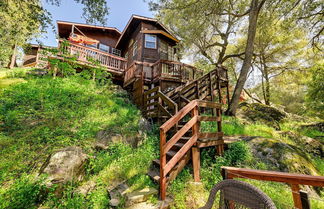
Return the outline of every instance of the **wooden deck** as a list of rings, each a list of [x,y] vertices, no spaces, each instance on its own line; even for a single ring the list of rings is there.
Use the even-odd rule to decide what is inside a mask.
[[[90,65],[92,64],[89,60],[93,60],[98,61],[100,65],[104,67],[109,72],[113,74],[122,75],[123,75],[125,70],[127,66],[127,62],[125,58],[121,57],[108,53],[102,51],[98,49],[93,48],[84,46],[79,44],[70,43],[65,47],[64,51],[69,55],[76,57],[76,58],[78,62],[86,65]]]

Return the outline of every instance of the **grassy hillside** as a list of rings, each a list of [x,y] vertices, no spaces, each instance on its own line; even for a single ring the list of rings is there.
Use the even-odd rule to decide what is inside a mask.
[[[78,76],[73,76],[66,78],[59,78],[27,76],[24,69],[18,71],[9,71],[1,74],[0,82],[4,80],[19,79],[19,82],[8,85],[3,85],[0,90],[0,208],[37,208],[41,206],[45,208],[107,208],[110,200],[106,189],[117,183],[126,181],[132,190],[140,189],[148,186],[158,188],[146,174],[152,160],[158,157],[159,137],[156,128],[149,132],[139,134],[140,111],[132,104],[126,92],[111,84],[101,85]],[[202,184],[192,184],[192,168],[188,165],[168,188],[168,192],[174,199],[173,208],[198,208],[204,204],[212,186],[222,179],[219,171],[221,166],[232,166],[262,169],[281,170],[264,159],[255,156],[256,144],[263,149],[269,148],[270,144],[258,142],[278,142],[295,148],[298,155],[282,163],[291,172],[303,172],[297,168],[289,166],[300,159],[304,160],[306,168],[312,167],[318,175],[324,175],[324,160],[312,152],[302,154],[298,151],[307,149],[299,139],[306,136],[311,137],[323,136],[323,132],[310,128],[301,128],[302,124],[309,121],[298,122],[288,119],[280,123],[280,132],[273,127],[259,122],[250,122],[230,117],[223,117],[223,130],[226,135],[259,136],[251,141],[242,141],[231,144],[223,157],[216,157],[214,148],[203,149],[201,159],[201,172]],[[55,195],[54,188],[48,189],[44,180],[46,176],[38,176],[39,169],[49,155],[55,151],[68,146],[77,146],[82,148],[89,158],[84,179],[80,182],[72,182],[65,186],[63,193],[59,196]],[[249,180],[268,194],[275,202],[278,208],[289,208],[293,205],[290,188],[284,184],[255,181]],[[136,149],[125,143],[112,143],[107,150],[98,151],[94,147],[99,131],[121,135],[125,138],[140,137],[142,142]],[[311,195],[312,208],[322,208],[324,202],[316,200],[322,196]],[[87,195],[79,194],[78,189],[92,184],[96,185]],[[217,126],[212,122],[202,123],[202,128],[208,132]],[[273,148],[280,156],[292,152],[284,149]],[[281,134],[288,131],[292,133],[295,138]],[[154,202],[159,198],[156,196],[149,201]]]
[[[104,152],[98,152],[93,149],[93,145],[96,139],[96,135],[101,129],[111,133],[117,133],[126,137],[136,135],[138,131],[138,122],[141,116],[139,111],[130,101],[124,91],[116,90],[114,85],[102,86],[77,76],[75,77],[53,79],[49,77],[40,78],[30,77],[25,77],[25,82],[3,88],[0,93],[0,175],[1,193],[0,208],[33,208],[42,203],[50,207],[75,208],[90,208],[99,205],[107,205],[109,201],[106,188],[112,181],[132,179],[134,185],[143,185],[143,181],[149,181],[144,175],[151,160],[156,155],[157,139],[154,133],[143,134],[143,143],[138,149],[134,150],[129,145],[117,143]],[[86,181],[90,179],[100,183],[94,192],[88,197],[73,196],[73,190],[79,185],[71,185],[62,199],[58,200],[50,194],[41,198],[39,194],[43,193],[43,182],[33,178],[46,158],[54,151],[67,146],[79,146],[91,157],[87,170]],[[29,193],[34,193],[36,198],[30,198]]]

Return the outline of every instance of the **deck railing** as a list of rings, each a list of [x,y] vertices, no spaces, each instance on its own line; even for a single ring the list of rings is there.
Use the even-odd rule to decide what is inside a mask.
[[[166,78],[180,80],[184,80],[188,81],[189,80],[193,80],[203,75],[203,71],[200,70],[190,65],[188,65],[184,63],[173,61],[163,60],[159,60],[159,61],[155,63],[152,65],[153,71],[152,79],[159,78]]]
[[[306,209],[310,208],[310,206],[307,193],[300,191],[300,185],[306,185],[320,187],[324,187],[324,176],[315,176],[299,174],[295,174],[280,172],[271,171],[257,170],[240,168],[230,167],[222,167],[222,174],[224,179],[242,178],[249,179],[278,182],[285,183],[289,184],[291,187],[294,204],[295,208],[300,209]]]
[[[194,146],[201,135],[203,136],[210,135],[210,133],[200,133],[200,129],[199,127],[200,121],[208,121],[211,119],[207,117],[199,117],[199,107],[210,108],[214,108],[220,113],[221,109],[221,105],[217,103],[198,100],[193,100],[173,116],[160,127],[160,195],[162,200],[164,200],[166,196],[167,176],[168,174],[191,149],[192,153],[192,159],[193,163],[194,177],[195,181],[200,181],[200,177],[199,173],[200,167],[199,152],[199,148]],[[192,130],[191,137],[189,137],[181,148],[167,161],[167,154],[175,144],[179,142],[185,134],[187,134],[190,129]],[[177,126],[180,121],[189,114],[191,114],[190,119],[184,126],[180,129],[167,141],[167,136],[169,135],[169,131],[172,127]],[[218,147],[219,154],[222,154],[224,144],[219,144]],[[221,129],[219,126],[218,130],[220,133]]]
[[[76,57],[78,61],[85,62],[83,63],[91,64],[90,60],[92,59],[98,61],[102,66],[106,67],[110,70],[115,71],[118,73],[123,73],[126,68],[127,64],[127,63],[126,59],[121,57],[101,51],[98,49],[93,48],[80,45],[79,44],[69,43],[66,47],[66,49],[65,49],[67,53]]]
[[[146,117],[153,118],[158,118],[158,120],[161,116],[165,116],[169,118],[170,118],[178,112],[178,105],[172,100],[168,97],[163,94],[160,90],[159,86],[144,92],[143,99],[143,111]]]

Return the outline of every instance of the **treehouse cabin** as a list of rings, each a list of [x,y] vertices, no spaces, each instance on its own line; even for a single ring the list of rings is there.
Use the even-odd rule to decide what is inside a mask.
[[[220,96],[218,102],[222,101],[221,89],[227,86],[227,72],[225,68],[219,67],[213,71],[203,76],[203,71],[179,61],[179,52],[177,46],[179,41],[165,26],[155,19],[134,15],[133,14],[122,33],[114,27],[107,27],[76,23],[64,21],[57,21],[58,33],[61,45],[63,40],[69,41],[69,45],[65,46],[68,53],[76,57],[79,64],[90,65],[89,59],[98,61],[106,70],[112,74],[112,78],[114,82],[121,85],[133,95],[134,101],[139,107],[146,109],[153,109],[146,106],[151,96],[146,92],[150,89],[155,89],[173,98],[177,97],[182,98],[177,101],[182,106],[194,99],[206,99],[214,102],[216,93]],[[154,91],[149,91],[154,95]]]
[[[199,180],[199,150],[204,147],[215,146],[218,154],[222,154],[224,141],[221,126],[221,105],[214,102],[222,103],[224,96],[229,100],[228,87],[228,76],[227,71],[223,66],[218,66],[213,70],[206,73],[192,66],[180,62],[177,45],[180,41],[168,29],[155,19],[133,15],[121,34],[116,28],[89,25],[62,21],[58,21],[58,33],[60,40],[66,40],[70,43],[65,47],[68,53],[75,56],[79,64],[90,65],[90,58],[98,61],[112,76],[113,82],[119,84],[132,95],[134,103],[141,109],[144,116],[159,124],[165,123],[160,127],[160,152],[161,158],[154,160],[152,170],[148,174],[154,179],[160,182],[161,198],[165,199],[166,185],[175,178],[192,157],[194,166],[195,180]],[[199,124],[204,121],[215,121],[218,129],[212,133],[205,133],[201,132]],[[207,113],[213,117],[206,116]]]

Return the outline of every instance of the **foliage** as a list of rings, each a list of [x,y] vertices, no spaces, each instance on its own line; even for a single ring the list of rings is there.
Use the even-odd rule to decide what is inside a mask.
[[[150,1],[151,9],[158,12],[157,17],[171,29],[176,35],[182,39],[181,45],[195,61],[202,60],[212,65],[221,64],[233,55],[228,51],[228,47],[232,47],[230,45],[236,42],[228,37],[237,35],[235,32],[240,24],[239,20],[241,15],[248,9],[248,2],[244,1],[211,1],[207,0],[197,1],[193,0],[189,1],[169,0],[167,1]],[[234,12],[238,15],[233,15]]]
[[[103,129],[115,131],[124,134],[131,134],[137,131],[137,125],[139,116],[139,112],[124,96],[110,90],[105,86],[99,86],[92,82],[79,77],[72,77],[70,78],[59,78],[55,79],[47,78],[37,78],[29,80],[25,83],[18,84],[7,88],[1,93],[0,100],[0,128],[3,138],[0,142],[2,160],[0,164],[1,171],[0,182],[7,180],[25,170],[31,169],[43,161],[47,154],[53,150],[67,146],[76,144],[87,147],[91,144],[98,131]]]
[[[47,197],[46,187],[44,183],[44,178],[35,179],[31,176],[26,175],[28,174],[24,174],[14,182],[8,190],[0,189],[0,208],[37,208],[37,205],[43,201]]]
[[[45,28],[41,26],[46,26],[49,22],[48,13],[42,6],[39,0],[21,1],[8,0],[4,1],[1,1],[0,6],[0,67],[7,64],[16,46],[24,46],[27,41],[38,36],[38,34]]]
[[[324,65],[322,64],[318,64],[320,65],[315,66],[310,70],[312,79],[308,81],[307,98],[307,105],[312,115],[318,116],[323,118],[324,112],[324,96],[323,98],[324,92]]]

